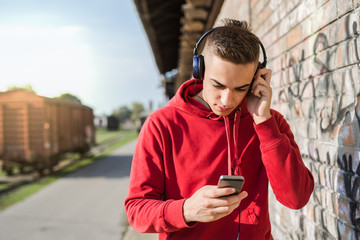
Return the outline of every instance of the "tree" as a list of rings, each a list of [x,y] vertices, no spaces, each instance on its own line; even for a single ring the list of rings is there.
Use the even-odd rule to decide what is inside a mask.
[[[9,86],[7,89],[7,91],[22,90],[28,91],[29,92],[36,93],[33,89],[31,85],[29,84],[28,84],[24,86]]]
[[[119,119],[120,123],[124,123],[126,120],[130,119],[131,115],[131,110],[126,106],[121,106],[121,107],[113,111],[112,115],[115,116]]]
[[[134,123],[139,119],[140,113],[144,111],[145,110],[142,104],[137,102],[133,102],[131,106],[131,119],[133,122]]]
[[[61,94],[55,98],[68,100],[76,102],[81,103],[81,100],[76,96],[72,94],[68,93],[65,93]]]

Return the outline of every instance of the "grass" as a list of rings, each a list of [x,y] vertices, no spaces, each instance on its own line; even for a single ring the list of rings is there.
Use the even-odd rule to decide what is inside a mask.
[[[97,128],[96,133],[96,140],[97,144],[101,144],[107,141],[120,134],[125,133],[125,131],[121,130],[113,131],[109,131],[104,128]]]
[[[67,175],[93,163],[98,160],[107,156],[114,150],[125,144],[130,141],[136,139],[137,135],[137,131],[123,131],[124,134],[127,134],[121,140],[110,146],[101,154],[79,160],[72,164],[66,167],[59,172],[53,175],[44,177],[37,181],[36,182],[21,186],[13,191],[10,192],[4,196],[0,197],[0,211],[12,205],[25,199],[47,185]]]
[[[5,188],[9,185],[6,183],[1,183],[0,181],[0,190]],[[4,171],[3,172],[0,165],[0,177],[3,176],[7,175],[6,174]]]
[[[7,188],[10,184],[8,183],[0,183],[0,190]]]

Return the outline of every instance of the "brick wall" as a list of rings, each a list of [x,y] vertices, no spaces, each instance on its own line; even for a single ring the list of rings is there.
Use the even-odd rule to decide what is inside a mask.
[[[276,201],[274,195],[270,193],[270,213],[272,224],[272,232],[275,239],[360,239],[360,90],[360,37],[360,0],[286,0],[225,0],[218,18],[230,17],[250,21],[253,29],[265,46],[269,60],[268,67],[273,70],[272,82],[273,92],[273,100],[272,107],[283,114],[291,126],[306,166],[311,170],[315,179],[315,189],[307,206],[297,211],[288,209]]]

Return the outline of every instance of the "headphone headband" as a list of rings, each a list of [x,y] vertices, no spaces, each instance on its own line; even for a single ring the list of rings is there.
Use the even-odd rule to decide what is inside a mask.
[[[204,38],[216,29],[219,27],[214,27],[216,28],[213,28],[209,30],[204,34],[203,34],[197,42],[195,46],[193,51],[193,55],[198,55],[197,50],[200,44]]]
[[[198,48],[201,43],[205,37],[215,30],[216,29],[220,27],[216,27],[209,30],[204,34],[203,34],[197,42],[194,48],[193,53],[193,76],[198,79],[202,79],[204,69],[203,57],[202,55],[198,55]],[[263,62],[258,65],[258,68],[262,68],[266,67],[267,63],[267,58],[265,49],[263,45],[259,39],[259,43],[263,54]]]
[[[260,65],[260,68],[262,68],[266,67],[267,63],[267,57],[265,49],[261,41],[259,39],[259,43],[262,50],[263,56],[263,61]]]

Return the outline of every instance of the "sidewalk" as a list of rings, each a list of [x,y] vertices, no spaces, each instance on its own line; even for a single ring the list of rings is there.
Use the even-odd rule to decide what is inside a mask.
[[[158,238],[158,234],[148,233],[139,233],[134,230],[131,226],[128,226],[127,230],[124,236],[123,240],[157,240]]]
[[[50,240],[80,240],[84,239],[89,240],[97,240],[101,239],[112,240],[126,240],[133,239],[139,240],[144,239],[153,240],[157,239],[157,234],[141,234],[136,232],[129,226],[126,213],[124,207],[124,202],[128,189],[129,177],[132,159],[132,155],[134,151],[136,140],[134,140],[112,152],[109,156],[79,170],[43,188],[23,201],[16,204],[0,212],[0,239],[9,240]]]

